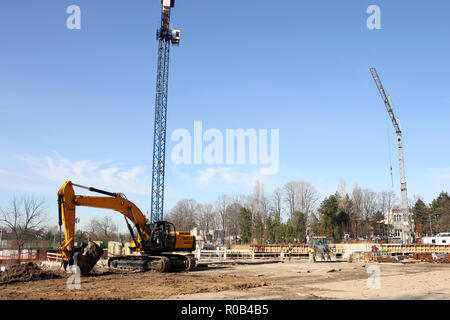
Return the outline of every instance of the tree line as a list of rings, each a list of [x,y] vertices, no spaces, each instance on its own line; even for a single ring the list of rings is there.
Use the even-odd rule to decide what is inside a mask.
[[[193,199],[185,199],[178,201],[172,209],[167,212],[165,220],[173,222],[177,230],[191,231],[196,228],[200,236],[208,242],[216,245],[278,243],[304,243],[307,235],[312,233],[332,237],[337,241],[343,240],[346,236],[351,239],[365,239],[374,235],[384,236],[389,232],[384,222],[387,209],[400,207],[398,199],[393,191],[376,192],[370,189],[362,189],[356,183],[351,191],[347,193],[345,182],[341,181],[335,193],[323,198],[315,187],[310,183],[302,181],[293,181],[275,189],[269,196],[265,194],[264,185],[257,181],[252,194],[235,196],[221,195],[212,203],[200,203]],[[27,241],[39,239],[60,243],[59,227],[45,225],[47,208],[44,200],[31,196],[12,199],[9,206],[0,207],[0,231],[3,239],[14,239],[20,251]],[[450,231],[450,198],[447,192],[443,192],[428,205],[419,196],[410,201],[410,211],[413,217],[416,236],[431,235]],[[80,243],[90,240],[107,242],[112,241],[128,242],[132,240],[128,233],[122,234],[110,215],[100,217],[95,217],[82,227],[77,229],[74,241]]]
[[[439,233],[450,232],[450,195],[446,192],[441,192],[441,194],[429,204],[426,204],[421,198],[417,198],[412,209],[412,213],[414,218],[416,231],[418,234],[427,235],[433,235]]]
[[[64,237],[64,231],[60,232],[59,227],[48,225],[47,222],[49,208],[47,207],[44,199],[36,197],[32,195],[25,195],[21,197],[15,197],[10,201],[8,205],[0,207],[0,240],[13,240],[15,249],[21,252],[30,241],[39,240],[47,241],[55,246],[59,244]],[[94,217],[88,223],[77,230],[74,237],[74,241],[78,243],[86,242],[90,240],[95,241],[101,241],[105,243],[109,241],[131,241],[130,235],[120,233],[118,227],[110,216],[105,216],[101,217]]]
[[[357,183],[350,192],[346,192],[346,183],[342,179],[335,193],[323,198],[318,191],[311,183],[302,181],[293,181],[275,189],[272,194],[267,196],[264,191],[264,185],[257,181],[252,194],[232,197],[225,195],[219,196],[215,202],[202,204],[193,199],[181,199],[166,216],[166,220],[173,222],[178,230],[192,230],[197,227],[198,232],[207,242],[218,244],[304,243],[308,234],[322,235],[332,237],[338,242],[344,239],[367,239],[372,236],[387,237],[392,231],[385,223],[387,209],[399,209],[399,200],[393,191],[376,192],[370,189],[363,189]],[[447,193],[443,192],[427,206],[419,196],[410,201],[410,210],[415,222],[414,227],[417,236],[432,235],[441,232],[450,231],[450,203]]]

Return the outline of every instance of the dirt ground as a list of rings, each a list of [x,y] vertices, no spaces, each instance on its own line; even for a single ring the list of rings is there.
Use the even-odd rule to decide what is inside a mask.
[[[55,272],[61,279],[37,279],[32,281],[23,276],[23,281],[5,282],[0,282],[0,300],[43,300],[112,300],[166,299],[178,294],[212,293],[221,291],[242,290],[265,285],[264,281],[259,279],[242,277],[232,274],[220,273],[214,274],[210,272],[195,271],[176,273],[159,273],[155,272],[127,273],[111,272],[107,270],[99,270],[86,277],[81,277],[80,289],[68,289],[68,281],[73,288],[76,283],[70,280],[71,275],[60,272]],[[11,277],[3,277],[8,279]]]
[[[216,299],[248,299],[252,300],[287,299],[441,299],[450,300],[450,264],[416,263],[412,264],[392,263],[353,263],[341,262],[312,264],[306,260],[272,264],[220,266],[187,272],[163,274],[152,272],[128,274],[113,273],[102,269],[88,277],[82,277],[79,290],[69,290],[67,286],[68,275],[62,273],[60,279],[47,279],[28,282],[18,282],[0,285],[0,299],[6,300],[13,299],[80,299],[84,300],[95,299],[187,299],[195,300]]]

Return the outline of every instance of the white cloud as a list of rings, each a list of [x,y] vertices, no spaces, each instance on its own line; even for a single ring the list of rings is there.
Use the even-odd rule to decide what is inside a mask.
[[[227,190],[243,192],[251,191],[256,180],[265,180],[266,176],[260,175],[258,171],[250,172],[239,171],[235,168],[229,167],[210,167],[203,170],[198,170],[195,179],[197,186],[204,189],[206,187],[214,189],[218,189],[225,193]]]
[[[191,175],[188,173],[181,171],[177,165],[172,165],[171,167],[171,171],[179,178],[182,180],[189,180],[191,179]]]
[[[42,158],[29,155],[19,156],[15,157],[26,165],[29,172],[28,176],[23,176],[15,175],[19,178],[33,180],[36,182],[56,182],[61,184],[65,181],[69,180],[82,185],[92,186],[98,188],[104,188],[111,191],[144,195],[148,195],[150,191],[148,183],[150,181],[150,169],[143,166],[134,166],[130,168],[124,168],[121,164],[111,160],[94,161],[90,160],[70,160],[55,152],[52,156],[46,156]],[[0,174],[7,171],[1,170]]]
[[[70,159],[54,151],[53,154],[45,156],[25,155],[15,156],[21,174],[6,169],[0,169],[0,190],[11,191],[22,191],[52,194],[66,181],[71,181],[78,184],[114,192],[118,192],[148,197],[151,193],[151,167],[139,165],[129,167],[113,160],[100,160]],[[176,166],[172,166],[171,171],[181,181],[189,184],[189,192],[197,194],[205,190],[209,193],[218,193],[234,192],[241,193],[252,192],[255,181],[267,182],[269,186],[273,184],[273,177],[260,175],[258,170],[246,170],[236,167],[209,167],[191,172],[185,172]],[[166,186],[166,194],[176,195],[184,198],[185,191],[173,186]]]
[[[23,179],[29,180],[32,179],[32,178],[26,175],[20,174],[12,171],[8,171],[3,169],[0,169],[0,176],[5,176],[18,178]]]

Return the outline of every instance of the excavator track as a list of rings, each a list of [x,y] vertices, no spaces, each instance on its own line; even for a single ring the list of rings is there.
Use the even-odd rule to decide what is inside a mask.
[[[164,273],[165,272],[190,271],[195,268],[195,260],[192,256],[172,254],[166,254],[164,255],[153,256],[147,255],[135,255],[111,257],[108,261],[108,265],[111,270],[125,271],[130,272],[143,272],[151,270]]]

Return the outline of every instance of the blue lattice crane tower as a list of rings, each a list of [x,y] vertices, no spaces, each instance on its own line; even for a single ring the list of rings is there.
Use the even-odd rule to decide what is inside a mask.
[[[164,186],[165,164],[166,131],[168,87],[169,65],[170,46],[174,45],[178,46],[180,41],[180,30],[172,30],[170,24],[170,13],[175,4],[175,0],[161,0],[162,8],[161,25],[157,32],[157,40],[159,41],[156,92],[154,132],[153,157],[152,180],[151,211],[151,221],[154,222],[163,220]]]

